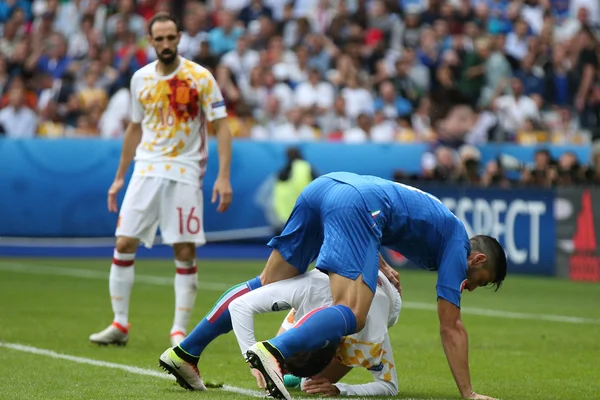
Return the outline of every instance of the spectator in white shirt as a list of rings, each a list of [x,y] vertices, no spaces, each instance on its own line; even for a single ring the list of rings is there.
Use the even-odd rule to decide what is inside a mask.
[[[9,101],[8,106],[0,110],[0,125],[8,138],[34,138],[38,123],[38,118],[36,113],[25,105],[25,95],[24,88],[19,85],[10,85],[12,86],[9,92]]]
[[[326,138],[333,134],[341,136],[343,132],[351,128],[351,120],[347,117],[346,112],[345,101],[343,97],[340,96],[335,99],[332,109],[320,117],[318,121],[319,126],[324,137]]]
[[[360,85],[359,78],[355,74],[348,77],[348,86],[341,90],[341,95],[346,103],[346,113],[349,118],[357,118],[360,112],[364,111],[371,115],[374,113],[374,101],[370,92]]]
[[[519,62],[527,55],[528,51],[528,39],[527,35],[528,27],[527,23],[523,20],[516,20],[514,27],[514,31],[509,33],[506,37],[505,49],[507,56]]]
[[[589,17],[589,23],[593,25],[600,26],[600,2],[597,0],[570,0],[570,14],[574,17],[578,15],[579,11],[583,8],[587,9]]]
[[[125,132],[126,127],[130,120],[130,113],[131,97],[129,87],[125,86],[116,91],[114,95],[111,97],[107,107],[101,117],[99,123],[100,135],[102,138],[109,139],[122,138]]]
[[[505,95],[498,98],[493,102],[493,108],[498,117],[501,126],[507,133],[512,134],[516,133],[522,129],[527,120],[540,121],[540,115],[538,106],[532,98],[523,94],[523,84],[518,78],[512,78],[510,82],[513,94]]]
[[[250,137],[255,140],[269,140],[277,128],[287,122],[286,118],[281,113],[279,101],[276,97],[272,96],[267,101],[263,109],[260,110],[255,113],[255,117],[257,124],[252,127],[250,131]]]
[[[292,142],[313,141],[318,139],[313,128],[305,123],[303,111],[299,108],[292,108],[287,114],[287,122],[281,125],[277,126],[271,134],[271,139],[275,141],[286,142]]]
[[[237,40],[236,49],[226,53],[221,59],[221,63],[228,67],[234,74],[240,86],[245,85],[250,76],[250,72],[258,65],[260,57],[258,52],[248,48],[248,39],[246,36],[242,36]]]
[[[309,112],[313,113],[317,115],[322,115],[332,108],[335,94],[333,86],[329,83],[322,80],[321,75],[318,69],[311,69],[308,76],[308,81],[302,83],[297,86],[294,94],[295,104]]]
[[[373,125],[370,132],[372,142],[377,143],[390,143],[394,141],[397,127],[397,125],[394,120],[387,119],[383,111],[380,110],[375,113],[373,120]]]
[[[118,21],[122,20],[126,21],[128,30],[135,33],[138,40],[146,36],[146,22],[143,17],[135,12],[135,0],[118,0],[118,12],[109,18],[106,23],[106,35],[110,41],[116,33]]]
[[[264,105],[265,101],[271,96],[275,96],[279,101],[282,112],[286,113],[288,111],[293,107],[294,103],[293,92],[287,84],[278,82],[274,75],[273,71],[269,70],[263,73],[263,85],[258,89],[257,94],[260,102]]]
[[[372,120],[370,116],[367,112],[360,112],[357,118],[357,124],[356,126],[345,131],[343,137],[343,142],[353,144],[363,143],[367,142],[371,140],[371,122]]]
[[[179,54],[186,58],[191,60],[198,56],[201,43],[208,39],[208,34],[201,30],[202,22],[195,8],[190,8],[183,21],[184,28],[178,48]]]

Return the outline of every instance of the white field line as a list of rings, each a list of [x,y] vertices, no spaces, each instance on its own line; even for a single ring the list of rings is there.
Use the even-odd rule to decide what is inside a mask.
[[[54,359],[64,360],[74,362],[80,364],[84,364],[111,369],[121,370],[133,374],[148,376],[156,378],[160,378],[174,381],[174,376],[149,369],[97,360],[89,358],[74,356],[55,352],[50,350],[14,343],[0,342],[0,347],[22,352],[38,355],[50,357]],[[262,398],[266,398],[265,394],[259,391],[241,388],[228,385],[224,385],[220,390],[253,397]],[[314,400],[314,398],[298,398],[295,400]],[[417,400],[415,399],[403,399],[406,400]],[[441,400],[439,399],[428,399],[431,400]]]
[[[53,351],[20,344],[12,343],[0,342],[0,347],[33,354],[51,357],[51,358],[69,361],[81,364],[85,364],[105,368],[121,370],[129,373],[148,376],[165,379],[173,381],[175,380],[172,375],[158,371],[138,367],[92,359],[88,358],[75,356],[59,353]],[[240,388],[228,385],[224,385],[222,389],[226,391],[249,396],[263,398],[264,394],[258,391]]]
[[[535,320],[551,322],[579,324],[600,324],[600,319],[548,314],[526,313],[497,310],[480,308],[462,307],[462,313],[467,314],[481,316],[523,320]],[[0,261],[0,270],[27,274],[63,276],[97,280],[108,280],[108,272],[70,268],[24,264]],[[135,274],[135,282],[165,286],[173,286],[173,278],[139,274]],[[200,280],[198,284],[199,289],[215,291],[223,291],[229,289],[233,284],[218,282],[207,282]],[[404,301],[401,306],[406,309],[411,309],[433,311],[437,311],[437,307],[435,303],[431,303]]]

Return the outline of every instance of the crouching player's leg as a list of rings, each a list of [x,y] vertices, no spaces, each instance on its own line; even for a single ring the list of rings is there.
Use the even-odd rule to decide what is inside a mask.
[[[168,349],[160,356],[159,365],[168,372],[174,375],[181,386],[191,390],[206,390],[197,367],[201,354],[208,345],[219,336],[232,330],[231,318],[228,307],[231,302],[249,291],[257,289],[264,285],[293,277],[305,272],[311,262],[315,260],[322,242],[322,235],[318,231],[321,224],[318,216],[308,205],[302,197],[298,201],[281,235],[274,238],[268,244],[273,250],[261,275],[231,288],[221,296],[213,308],[188,336],[176,347]]]
[[[284,376],[284,384],[286,388],[300,388],[301,382],[301,377],[289,371],[287,367],[288,360],[286,360],[286,370]],[[295,309],[291,309],[284,319],[280,328],[277,333],[277,337],[283,333],[292,328],[295,323]]]
[[[320,349],[310,352],[298,353],[285,360],[284,371],[284,384],[286,388],[297,389],[301,388],[302,378],[311,378],[321,374],[326,368],[328,373],[326,377],[331,382],[337,382],[347,374],[351,368],[334,361],[340,343],[331,343]],[[277,334],[278,336],[292,328],[295,323],[295,309],[291,309],[285,318]]]
[[[376,289],[379,264],[379,253],[380,243],[376,232],[371,227],[372,221],[369,213],[354,188],[347,185],[338,185],[338,189],[332,192],[332,207],[328,210],[322,210],[323,218],[324,241],[316,265],[320,269],[328,272],[334,305],[316,310],[306,315],[296,323],[295,327],[268,341],[258,343],[250,348],[247,354],[247,361],[262,373],[267,383],[267,389],[272,397],[283,399],[291,399],[283,380],[282,367],[284,360],[300,352],[308,352],[324,347],[330,343],[339,343],[342,337],[358,332],[363,328]],[[345,201],[344,206],[336,202]]]
[[[177,382],[183,387],[189,390],[206,390],[202,380],[197,366],[202,353],[207,346],[220,335],[225,334],[232,330],[231,318],[228,307],[231,302],[242,295],[258,288],[265,284],[289,278],[298,275],[298,270],[286,263],[277,251],[273,251],[261,275],[232,287],[221,296],[211,310],[185,339],[177,346],[166,350],[159,358],[159,364],[163,369],[177,378]]]

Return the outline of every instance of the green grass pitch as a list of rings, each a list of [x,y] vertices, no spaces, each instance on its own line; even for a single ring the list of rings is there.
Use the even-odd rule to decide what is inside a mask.
[[[251,395],[216,389],[206,393],[186,392],[169,379],[162,379],[157,364],[158,357],[167,347],[174,306],[172,279],[175,269],[169,260],[139,260],[136,264],[136,278],[130,312],[130,341],[126,347],[97,347],[88,342],[89,334],[104,328],[112,319],[108,291],[108,259],[5,259],[0,259],[0,399],[14,400],[125,399],[250,399]],[[600,399],[600,285],[509,275],[504,287],[497,293],[485,288],[463,295],[464,321],[469,333],[471,373],[475,391],[505,399]],[[440,344],[435,307],[435,273],[416,271],[401,271],[405,305],[398,323],[390,332],[400,385],[400,399],[458,399],[457,392]],[[257,276],[263,263],[255,261],[222,261],[200,260],[199,265],[200,288],[191,328],[211,307],[227,286]],[[224,383],[239,389],[256,390],[255,384],[242,358],[233,334],[220,338],[206,350],[201,360],[200,369],[205,380]],[[256,324],[258,340],[274,336],[285,313],[273,313],[258,318]],[[368,371],[356,370],[346,377],[347,382],[358,383],[372,380]],[[143,372],[115,368],[115,364],[141,368]],[[310,397],[296,392],[296,397]]]

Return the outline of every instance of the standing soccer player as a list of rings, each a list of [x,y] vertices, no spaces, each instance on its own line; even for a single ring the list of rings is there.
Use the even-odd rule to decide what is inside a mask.
[[[196,297],[197,285],[196,246],[204,245],[202,179],[206,171],[208,152],[206,122],[211,121],[218,137],[219,171],[212,193],[212,203],[219,199],[217,211],[224,212],[231,202],[232,192],[230,182],[231,136],[226,119],[227,115],[222,94],[214,78],[208,70],[178,55],[177,49],[181,34],[175,20],[166,13],[158,13],[149,22],[149,42],[155,49],[158,60],[138,70],[131,78],[132,118],[125,134],[120,162],[115,179],[108,192],[108,210],[117,213],[117,193],[123,188],[125,175],[135,155],[134,173],[126,192],[120,212],[116,232],[117,237],[109,279],[109,287],[114,317],[113,323],[103,331],[90,335],[90,341],[99,344],[124,344],[128,341],[129,322],[128,318],[130,297],[134,280],[134,260],[140,240],[149,249],[153,244],[159,226],[164,244],[173,245],[176,270],[175,281],[175,316],[170,335],[172,345],[176,345],[184,339]]]

